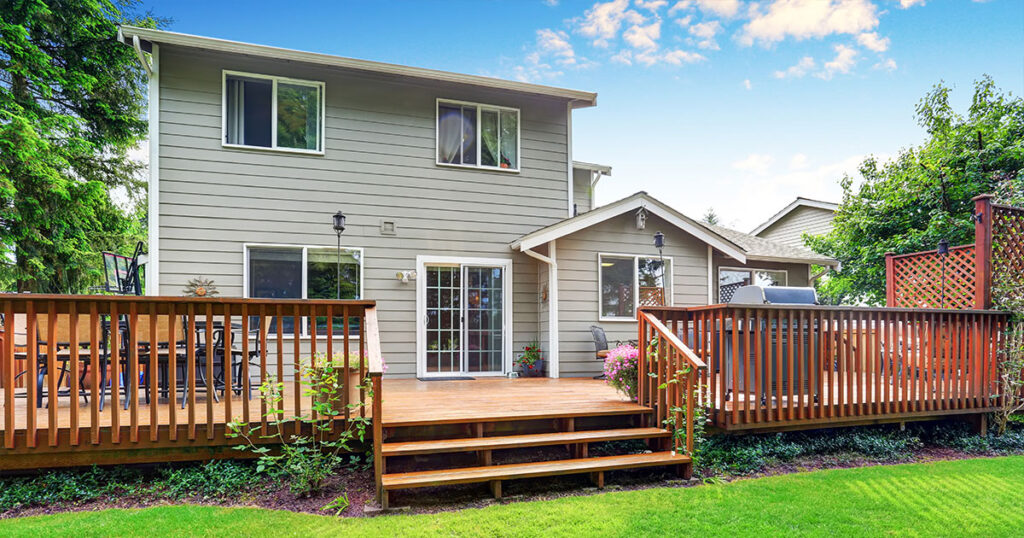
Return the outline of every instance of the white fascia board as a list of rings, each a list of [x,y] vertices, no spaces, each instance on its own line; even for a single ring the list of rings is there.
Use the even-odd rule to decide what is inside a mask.
[[[121,25],[120,30],[123,36],[131,40],[135,36],[152,43],[162,43],[207,50],[306,63],[393,75],[506,90],[569,99],[574,109],[596,106],[597,93],[500,79],[476,75],[471,75],[364,60],[355,59],[319,53],[308,52],[173,32]]]

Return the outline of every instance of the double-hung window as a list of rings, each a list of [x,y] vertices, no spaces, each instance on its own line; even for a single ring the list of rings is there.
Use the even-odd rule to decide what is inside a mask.
[[[514,171],[519,171],[520,144],[519,109],[455,101],[437,100],[437,164]]]
[[[247,287],[245,296],[257,298],[322,299],[340,299],[360,299],[362,295],[362,249],[344,247],[339,254],[336,248],[293,246],[272,246],[252,245],[246,247]],[[281,328],[286,335],[294,334],[294,317],[284,316]],[[344,334],[344,318],[338,317],[333,322],[333,334]],[[313,321],[307,318],[302,320],[300,335],[305,336],[310,334]],[[318,335],[326,334],[327,318],[322,316],[316,320]],[[350,334],[358,334],[358,324],[350,322]],[[271,332],[276,331],[276,325],[271,325]]]
[[[624,320],[635,320],[638,308],[642,306],[663,306],[671,304],[672,298],[671,282],[672,264],[671,258],[662,259],[657,257],[599,254],[599,296],[600,318],[605,321]]]
[[[281,77],[224,71],[223,96],[223,142],[226,147],[260,148],[319,154],[323,153],[324,115],[324,83],[292,79]]]
[[[738,288],[749,285],[770,286],[787,286],[788,272],[783,270],[750,269],[721,267],[719,271],[719,283],[718,294],[720,303],[726,303],[730,301]]]

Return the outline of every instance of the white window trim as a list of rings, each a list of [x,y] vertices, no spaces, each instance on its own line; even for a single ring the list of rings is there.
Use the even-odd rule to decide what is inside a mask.
[[[475,377],[496,377],[503,376],[512,371],[514,330],[513,321],[514,306],[513,301],[513,266],[511,258],[497,258],[417,255],[416,260],[418,277],[416,281],[416,357],[416,367],[417,377],[443,377],[463,374],[457,373],[427,373],[426,368],[426,290],[426,266],[449,266],[456,267],[471,266],[502,267],[505,273],[505,282],[503,293],[504,310],[503,314],[504,334],[504,352],[503,369],[502,373],[476,372],[469,374]],[[553,361],[558,359],[552,356]]]
[[[639,283],[638,258],[658,259],[658,254],[628,254],[601,252],[597,256],[597,305],[599,322],[636,322],[639,308]],[[602,257],[619,258],[633,258],[633,287],[634,309],[633,317],[610,317],[602,315]],[[668,306],[674,306],[674,274],[675,266],[673,258],[669,256],[661,258],[668,264],[669,270],[665,274],[667,279],[666,288],[667,302]]]
[[[221,144],[224,148],[301,154],[310,155],[324,155],[325,151],[326,96],[324,82],[290,78],[286,77],[228,70],[222,70],[222,125]],[[227,143],[228,128],[227,121],[228,110],[227,99],[227,84],[226,80],[228,76],[235,76],[268,80],[272,81],[271,138],[271,147]],[[298,85],[317,87],[319,94],[319,120],[318,149],[313,150],[294,148],[277,147],[277,87],[279,82]]]
[[[465,169],[495,171],[505,173],[520,173],[523,158],[523,152],[521,140],[522,126],[522,116],[519,108],[441,98],[436,98],[435,103],[435,164],[438,166]],[[476,165],[448,163],[440,162],[439,153],[439,139],[440,135],[439,122],[439,109],[442,104],[446,104],[476,107],[477,114],[476,121]],[[515,111],[517,118],[517,160],[515,168],[502,168],[498,166],[487,166],[481,165],[481,142],[480,137],[481,109],[486,109],[498,111]]]
[[[720,293],[721,281],[721,274],[723,270],[741,272],[746,272],[751,274],[751,282],[753,282],[753,271],[767,271],[781,273],[785,275],[783,286],[788,286],[788,270],[784,269],[745,267],[719,266],[717,273],[717,279],[715,287],[715,293],[720,303],[721,301]]]
[[[308,273],[307,262],[309,249],[336,250],[337,246],[323,245],[307,245],[264,243],[244,243],[242,251],[243,263],[243,298],[249,298],[249,249],[254,248],[281,248],[301,250],[302,254],[302,264],[303,268],[301,286],[302,299],[307,299],[308,292],[307,287]],[[342,250],[356,251],[360,252],[359,295],[361,299],[365,296],[365,252],[363,247],[348,247],[342,245]],[[309,338],[310,336],[304,321],[301,328],[300,338]],[[294,334],[281,334],[285,340],[294,339]],[[317,334],[317,340],[326,340],[327,334]],[[268,333],[268,338],[276,338],[276,333]],[[352,335],[349,339],[358,339],[359,335]]]

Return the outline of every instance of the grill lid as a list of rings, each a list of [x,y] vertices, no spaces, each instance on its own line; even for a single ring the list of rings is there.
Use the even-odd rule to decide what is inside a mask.
[[[730,300],[730,304],[769,304],[792,305],[817,305],[816,291],[810,287],[763,286],[751,285],[738,288]]]

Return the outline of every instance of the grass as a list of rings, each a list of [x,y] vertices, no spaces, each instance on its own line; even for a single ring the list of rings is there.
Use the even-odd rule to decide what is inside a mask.
[[[198,506],[165,506],[145,509],[71,513],[0,521],[0,536],[244,536],[265,535],[412,536],[439,535],[504,536],[640,536],[652,535],[751,536],[777,535],[818,536],[871,536],[887,534],[906,536],[1015,536],[1024,528],[1024,456],[810,472],[691,488],[664,488],[507,504],[455,512],[420,515],[392,515],[373,518],[343,519],[249,508],[225,508]]]

